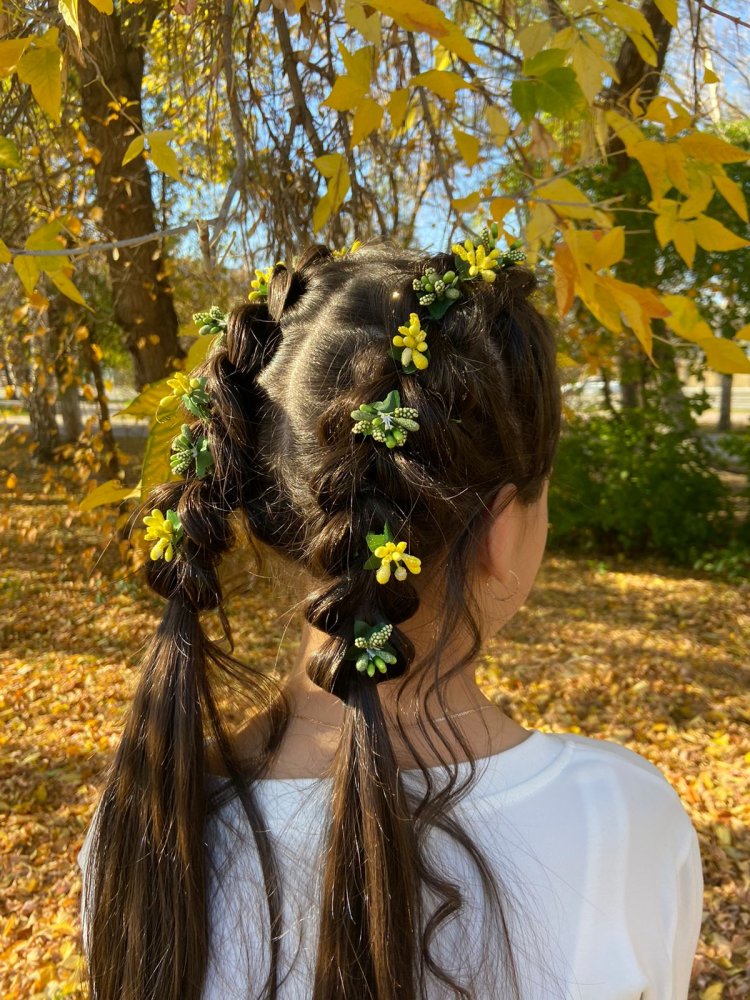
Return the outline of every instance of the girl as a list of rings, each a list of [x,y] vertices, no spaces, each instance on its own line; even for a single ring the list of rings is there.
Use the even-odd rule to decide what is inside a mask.
[[[697,836],[674,790],[645,758],[608,741],[524,729],[483,696],[472,673],[483,643],[524,603],[539,567],[547,534],[547,486],[559,433],[560,401],[554,334],[529,299],[535,276],[485,231],[482,241],[429,257],[383,242],[336,255],[321,246],[255,282],[255,301],[235,309],[201,372],[175,380],[175,397],[193,417],[172,462],[184,477],[160,487],[151,498],[149,582],[166,602],[102,797],[79,860],[84,872],[84,932],[92,1000],[438,1000],[685,1000],[701,919],[702,879]],[[245,539],[262,567],[297,581],[305,622],[295,664],[280,691],[269,677],[244,665],[202,629],[201,613],[222,607],[219,562]],[[230,733],[222,722],[216,694],[227,680],[240,684],[252,707],[242,728]]]

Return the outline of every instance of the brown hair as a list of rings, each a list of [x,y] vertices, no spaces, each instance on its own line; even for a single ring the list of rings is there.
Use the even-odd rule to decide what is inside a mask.
[[[439,965],[434,946],[438,930],[463,905],[462,889],[430,864],[424,842],[435,828],[449,834],[471,860],[500,933],[508,996],[519,990],[504,911],[502,888],[452,811],[476,774],[460,782],[456,756],[427,714],[419,727],[449,779],[439,787],[403,728],[400,735],[425,774],[424,795],[406,795],[375,687],[382,677],[359,673],[343,655],[352,642],[354,620],[391,621],[398,661],[385,680],[418,668],[421,695],[430,690],[442,711],[442,681],[474,659],[482,641],[470,584],[494,496],[509,483],[522,503],[537,501],[548,478],[559,433],[560,403],[554,336],[543,315],[527,300],[536,283],[532,273],[520,264],[502,270],[493,284],[476,281],[440,321],[428,321],[429,368],[409,376],[389,354],[392,334],[418,306],[412,283],[428,265],[442,273],[454,264],[448,254],[425,256],[382,241],[337,260],[321,245],[307,251],[293,270],[277,264],[266,301],[239,306],[230,315],[227,333],[203,366],[212,407],[207,435],[215,464],[211,474],[161,486],[149,505],[177,509],[185,533],[176,559],[148,563],[149,584],[167,600],[164,615],[145,657],[143,672],[97,813],[90,877],[89,980],[92,1000],[200,1000],[208,959],[205,823],[217,801],[206,793],[206,739],[218,746],[231,793],[240,798],[262,867],[270,930],[270,971],[267,981],[248,983],[248,995],[273,1000],[279,993],[281,920],[279,873],[252,786],[283,737],[289,711],[272,680],[236,659],[201,629],[201,612],[223,607],[218,567],[239,524],[257,550],[265,546],[318,579],[319,587],[305,599],[305,619],[330,637],[307,665],[312,681],[341,699],[348,708],[335,763],[313,1000],[413,1000],[426,996],[430,980],[466,1000],[475,994]],[[451,567],[444,575],[439,633],[430,654],[416,665],[414,646],[399,626],[414,614],[420,600],[411,580],[377,584],[373,570],[364,570],[367,531],[381,532],[386,519],[428,573],[440,562]],[[268,712],[263,750],[250,761],[237,759],[217,706],[216,689],[223,676],[240,680],[253,704]],[[398,387],[403,405],[418,408],[420,426],[403,447],[388,449],[352,432],[351,410],[383,397]],[[461,662],[444,669],[440,652],[459,629],[468,630],[472,645]],[[454,721],[450,732],[470,759],[470,750]],[[437,904],[426,908],[424,889]]]

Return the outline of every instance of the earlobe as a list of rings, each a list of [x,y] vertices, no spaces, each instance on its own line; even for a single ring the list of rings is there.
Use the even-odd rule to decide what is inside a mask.
[[[487,536],[487,544],[482,556],[482,567],[487,574],[505,585],[510,585],[511,591],[513,582],[511,577],[512,563],[515,553],[519,520],[515,515],[517,505],[515,484],[507,484],[498,492],[491,506],[492,520]]]

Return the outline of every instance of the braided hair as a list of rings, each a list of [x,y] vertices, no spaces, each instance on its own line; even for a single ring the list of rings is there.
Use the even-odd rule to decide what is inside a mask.
[[[252,787],[282,740],[289,713],[283,694],[268,676],[243,664],[202,630],[201,613],[223,607],[220,560],[243,536],[258,560],[271,550],[315,582],[302,604],[307,623],[329,636],[306,665],[310,679],[345,703],[346,715],[335,763],[312,1000],[418,1000],[435,981],[451,996],[479,1000],[472,988],[440,965],[435,947],[438,929],[465,903],[461,888],[430,865],[425,838],[436,828],[450,835],[472,862],[501,933],[507,997],[519,992],[501,890],[477,848],[451,812],[476,775],[459,782],[455,755],[427,712],[419,728],[450,779],[439,788],[403,727],[399,735],[423,771],[426,787],[421,797],[406,791],[398,770],[376,686],[385,681],[399,684],[399,698],[410,679],[442,709],[444,680],[470,663],[481,647],[481,631],[471,585],[494,497],[509,483],[523,504],[539,500],[551,467],[559,433],[560,399],[553,330],[529,300],[536,278],[525,266],[509,267],[491,283],[480,281],[438,321],[429,322],[430,366],[417,377],[406,375],[387,348],[403,316],[419,309],[418,281],[429,267],[443,274],[454,262],[447,253],[426,257],[383,240],[340,258],[315,245],[292,268],[274,267],[265,299],[239,306],[230,314],[226,332],[201,369],[211,406],[206,433],[214,465],[206,476],[192,472],[155,490],[149,503],[176,510],[183,532],[177,556],[148,562],[148,582],[166,601],[164,616],[144,657],[143,674],[99,805],[93,849],[88,968],[92,1000],[200,1000],[208,959],[205,821],[216,804],[206,792],[207,739],[217,746],[232,793],[240,798],[257,849],[266,891],[271,950],[268,977],[248,985],[248,995],[275,1000],[280,990],[281,888],[274,855]],[[410,578],[379,582],[366,562],[365,537],[387,523],[441,583],[440,620],[433,647],[419,663],[404,625],[419,608],[419,589]],[[216,688],[222,677],[237,679],[266,720],[261,750],[250,759],[238,759],[217,707]],[[396,388],[403,406],[418,410],[420,426],[403,447],[388,448],[352,431],[352,412]],[[392,624],[389,640],[397,661],[384,673],[359,671],[347,655],[356,621]],[[466,655],[446,672],[440,653],[462,628],[472,639]],[[451,734],[471,760],[470,747],[450,718]]]

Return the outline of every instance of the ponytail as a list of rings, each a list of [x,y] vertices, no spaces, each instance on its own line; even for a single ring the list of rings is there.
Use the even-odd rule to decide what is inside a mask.
[[[417,995],[414,982],[418,936],[417,846],[374,682],[357,678],[350,686],[346,699],[347,711],[333,777],[331,830],[325,862],[319,945],[313,1000],[337,1000],[342,997],[357,997],[366,1000],[413,1000]]]
[[[94,864],[88,876],[97,888],[89,918],[89,976],[94,1000],[199,1000],[201,983],[199,973],[205,966],[208,946],[203,851],[203,825],[205,816],[203,706],[210,697],[205,680],[207,667],[205,641],[196,610],[176,596],[168,601],[164,615],[145,656],[143,671],[97,815]]]

